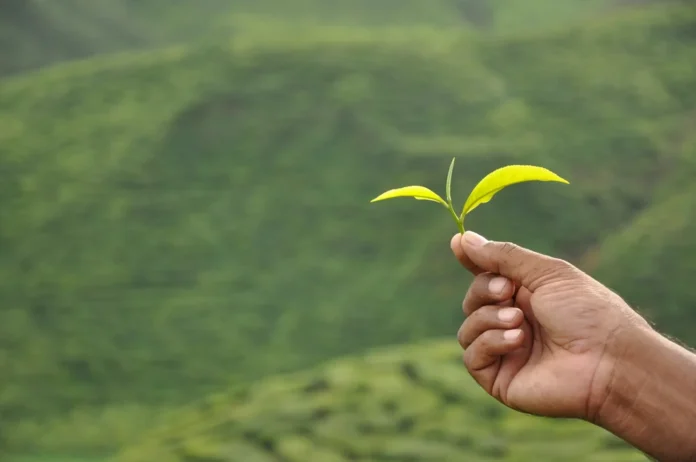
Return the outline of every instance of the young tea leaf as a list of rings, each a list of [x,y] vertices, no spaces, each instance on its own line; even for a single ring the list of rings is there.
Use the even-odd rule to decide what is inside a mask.
[[[446,196],[447,202],[451,207],[452,203],[451,188],[451,183],[452,179],[453,169],[455,162],[456,158],[453,158],[450,165],[447,177],[446,184]]]
[[[496,193],[508,186],[522,182],[535,181],[554,181],[569,184],[569,182],[546,168],[526,165],[510,165],[493,171],[481,180],[472,191],[463,208],[462,217],[469,213],[481,204],[489,202]]]
[[[437,194],[428,188],[421,186],[408,186],[406,187],[398,188],[387,191],[370,201],[375,202],[398,197],[411,197],[416,199],[437,202],[446,207],[449,205]]]

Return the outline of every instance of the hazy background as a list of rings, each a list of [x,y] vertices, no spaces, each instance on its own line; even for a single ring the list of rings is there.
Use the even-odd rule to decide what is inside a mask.
[[[544,165],[570,181],[570,186],[534,183],[513,186],[467,217],[467,228],[571,260],[620,293],[664,332],[696,347],[696,33],[696,7],[689,1],[549,0],[0,0],[0,460],[14,462],[141,462],[634,461],[645,460],[610,435],[582,423],[539,419],[510,412],[483,394],[464,371],[455,335],[463,318],[460,303],[470,279],[450,254],[449,239],[457,231],[448,214],[432,204],[404,199],[370,205],[369,200],[388,188],[420,183],[442,192],[449,161],[458,157],[452,194],[460,205],[483,174],[511,162]]]

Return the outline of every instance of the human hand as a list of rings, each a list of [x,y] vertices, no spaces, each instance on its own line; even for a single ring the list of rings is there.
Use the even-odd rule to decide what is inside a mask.
[[[650,328],[646,321],[628,306],[619,296],[568,262],[537,253],[510,243],[487,241],[473,232],[455,235],[450,244],[456,257],[475,277],[464,300],[463,309],[467,317],[457,335],[464,352],[464,362],[471,375],[488,393],[509,407],[527,413],[552,417],[573,417],[593,421],[609,392],[610,381],[623,348],[621,340],[630,330]]]

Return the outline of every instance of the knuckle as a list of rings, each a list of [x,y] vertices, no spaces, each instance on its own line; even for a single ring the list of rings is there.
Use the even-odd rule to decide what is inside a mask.
[[[466,348],[465,344],[466,344],[465,340],[466,336],[465,327],[465,323],[463,323],[460,327],[457,333],[457,338],[460,345],[464,348]]]
[[[538,284],[542,284],[550,282],[565,280],[563,281],[574,280],[581,276],[581,272],[577,268],[567,261],[559,258],[551,257],[547,257],[546,262],[535,269],[537,275],[536,279]]]
[[[480,351],[487,351],[491,346],[494,342],[494,338],[495,332],[491,330],[487,330],[480,333],[479,334],[474,341],[476,342],[477,349]]]
[[[492,339],[490,329],[497,327],[492,318],[494,315],[489,307],[484,307],[479,310],[475,311],[463,322],[458,331],[457,337],[461,346],[466,349],[474,342],[478,344],[487,345]]]
[[[548,271],[553,274],[556,278],[571,279],[575,279],[581,276],[583,273],[571,263],[565,260],[558,258],[552,257],[548,266]]]
[[[573,265],[567,261],[566,260],[555,257],[549,257],[551,264],[550,266],[552,266],[556,268],[556,270],[561,271],[567,271],[569,272],[576,268]]]
[[[474,321],[471,321],[471,318],[466,319],[462,324],[458,332],[458,339],[461,346],[466,349],[470,346],[472,342],[476,339],[477,335],[476,325],[474,316]]]
[[[491,280],[493,279],[494,275],[490,273],[483,273],[478,275],[472,284],[472,295],[478,300],[483,300],[487,299],[489,292],[489,285]]]
[[[475,278],[470,285],[466,295],[462,303],[462,308],[465,314],[470,315],[474,313],[486,300],[488,292],[488,283],[490,279],[490,276],[486,274],[482,274],[475,277]]]
[[[512,254],[516,252],[519,248],[517,244],[510,242],[502,242],[500,245],[501,253],[508,254]]]
[[[525,259],[520,257],[520,253],[522,253],[521,247],[514,243],[510,242],[502,242],[500,249],[500,259],[504,262],[505,266],[510,267],[514,270],[523,265],[524,265]]]
[[[482,363],[486,362],[486,358],[491,355],[491,351],[494,351],[495,339],[495,331],[485,331],[474,340],[464,351],[463,360],[466,367],[471,373],[481,368]]]
[[[488,349],[494,342],[495,331],[490,330],[486,330],[479,335],[477,339],[478,344],[479,344],[481,349],[484,350]]]
[[[469,331],[478,332],[483,332],[488,324],[488,311],[486,305],[478,309],[470,314],[467,318],[464,323],[464,328]]]
[[[473,283],[474,284],[483,285],[487,284],[489,280],[493,277],[493,274],[492,274],[488,272],[484,272],[475,276]]]
[[[537,275],[536,279],[540,282],[549,281],[558,278],[562,272],[561,266],[554,263],[547,265],[538,265],[539,267],[534,269]]]
[[[462,328],[467,338],[473,338],[477,337],[489,327],[488,316],[487,316],[484,307],[473,312],[467,317],[462,325]]]
[[[472,304],[472,296],[468,294],[462,303],[462,310],[467,318],[472,314],[470,308]]]
[[[462,360],[465,366],[468,370],[472,370],[473,369],[474,359],[473,354],[471,350],[465,350],[462,356]]]

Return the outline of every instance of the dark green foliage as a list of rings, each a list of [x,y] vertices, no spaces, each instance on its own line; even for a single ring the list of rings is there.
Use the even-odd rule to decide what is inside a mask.
[[[389,461],[515,461],[544,460],[625,462],[646,460],[642,455],[616,440],[613,436],[586,423],[536,418],[511,411],[487,396],[465,372],[456,341],[449,341],[377,351],[363,358],[336,361],[306,373],[264,380],[250,387],[245,395],[219,393],[170,417],[168,423],[145,435],[141,443],[124,450],[114,462],[176,462],[203,460],[220,462]]]
[[[596,25],[534,36],[473,38],[466,35],[395,31],[294,31],[258,42],[239,38],[230,46],[190,47],[76,63],[0,83],[0,377],[0,414],[27,427],[3,431],[7,445],[32,445],[45,429],[31,422],[100,412],[102,406],[142,405],[149,409],[185,402],[228,384],[308,366],[336,355],[361,352],[371,347],[455,333],[462,318],[459,305],[469,280],[450,255],[448,240],[455,231],[450,218],[433,204],[408,200],[368,204],[375,195],[396,185],[423,184],[443,192],[445,172],[452,155],[459,156],[452,197],[460,203],[481,176],[504,164],[519,162],[545,165],[571,181],[571,186],[536,184],[514,186],[468,217],[467,228],[577,261],[616,230],[602,256],[601,275],[638,305],[662,310],[657,293],[636,286],[632,232],[644,236],[648,228],[624,228],[649,210],[655,197],[666,204],[660,224],[691,204],[673,195],[694,171],[696,155],[690,131],[696,99],[695,11],[665,8],[643,10]],[[681,258],[684,279],[670,279],[672,317],[663,317],[661,327],[688,340],[693,333],[691,308],[695,302],[687,276],[695,242],[689,222],[674,222],[678,240],[653,268],[669,268],[673,258]],[[658,275],[646,259],[641,283]],[[506,448],[493,440],[486,450],[495,455]]]
[[[274,19],[290,20],[297,29],[307,25],[386,26],[433,26],[460,29],[475,29],[482,32],[536,31],[561,25],[578,23],[590,17],[603,14],[623,4],[614,0],[527,0],[523,3],[513,0],[427,0],[207,0],[193,4],[188,0],[67,0],[51,1],[29,0],[1,0],[0,6],[0,76],[14,74],[73,59],[81,59],[100,54],[155,47],[200,40],[217,40],[237,36],[241,30],[248,30],[248,19],[255,18],[255,23],[267,25]]]
[[[49,2],[33,0],[0,0],[0,53],[4,57],[0,62],[0,76],[12,74],[68,59],[85,57],[101,52],[106,52],[143,45],[148,42],[146,32],[136,18],[130,17],[119,2],[110,2],[99,0],[62,0],[58,2]]]
[[[603,242],[597,251],[598,258],[593,273],[621,293],[644,313],[659,327],[693,345],[694,326],[691,312],[696,306],[696,300],[689,289],[696,273],[696,214],[696,189],[689,184],[684,190],[663,201],[657,202],[639,216],[630,226]]]

